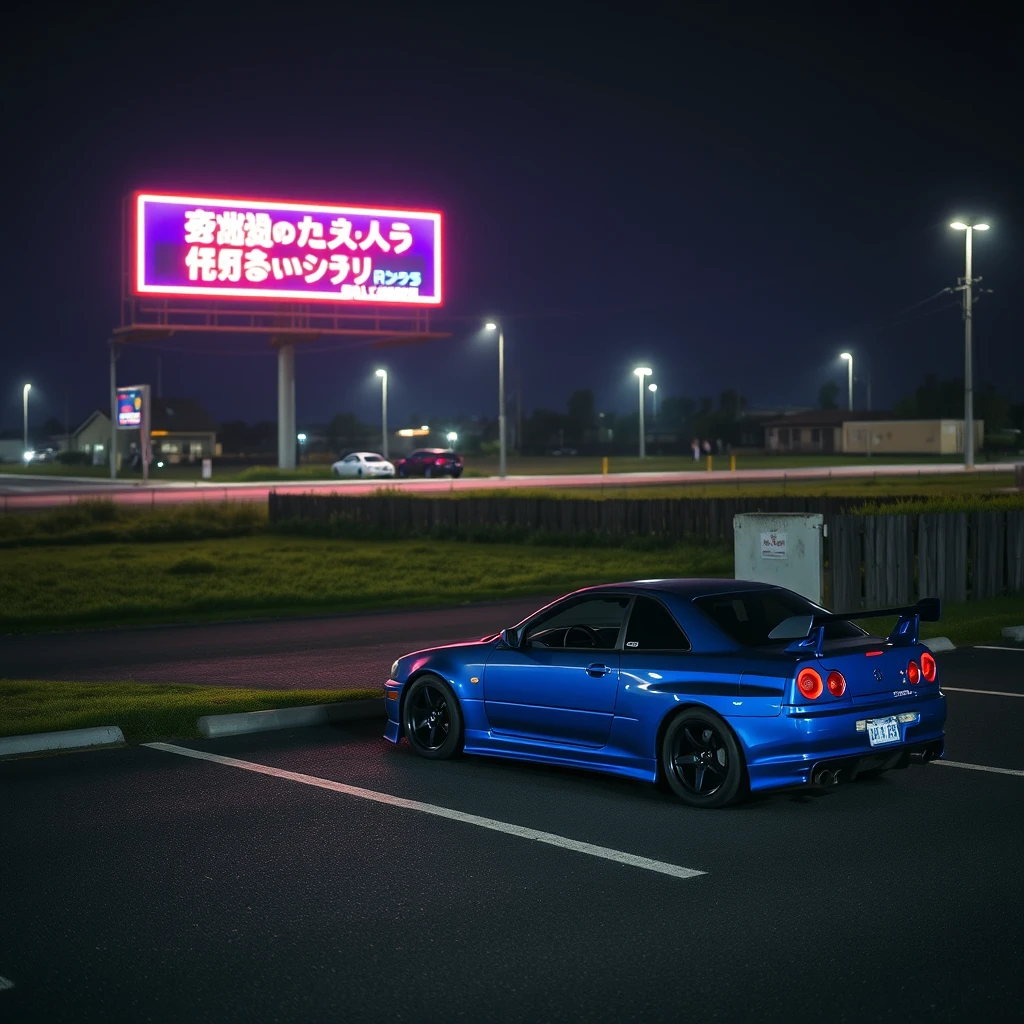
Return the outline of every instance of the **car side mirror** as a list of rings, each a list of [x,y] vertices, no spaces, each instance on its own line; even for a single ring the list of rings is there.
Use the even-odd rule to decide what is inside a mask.
[[[520,637],[518,631],[515,627],[509,627],[501,630],[501,642],[507,647],[514,649],[518,649],[520,645]]]

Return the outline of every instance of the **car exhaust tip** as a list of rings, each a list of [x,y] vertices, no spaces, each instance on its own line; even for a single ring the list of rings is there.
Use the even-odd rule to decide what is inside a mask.
[[[825,769],[820,771],[815,775],[814,780],[817,785],[826,786],[833,784],[834,777],[834,773],[829,770]]]
[[[843,778],[843,774],[841,770],[838,770],[834,772],[832,779],[832,785],[838,785]]]

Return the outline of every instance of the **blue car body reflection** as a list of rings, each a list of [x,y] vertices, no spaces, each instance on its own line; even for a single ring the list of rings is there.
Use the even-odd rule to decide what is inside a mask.
[[[407,655],[396,661],[386,685],[387,739],[397,743],[411,726],[404,699],[410,686],[423,677],[438,681],[433,698],[458,701],[458,746],[468,753],[565,765],[654,781],[672,763],[705,764],[711,772],[722,772],[728,751],[738,750],[744,791],[828,783],[942,756],[946,710],[934,658],[917,639],[919,617],[937,617],[937,602],[901,609],[899,624],[886,639],[870,635],[851,621],[864,613],[837,616],[782,588],[742,581],[670,579],[617,584],[578,591],[548,605],[519,624],[477,641],[445,645]],[[664,748],[674,717],[689,711],[704,714],[696,723],[675,753]],[[704,720],[720,732],[718,761],[699,744]]]

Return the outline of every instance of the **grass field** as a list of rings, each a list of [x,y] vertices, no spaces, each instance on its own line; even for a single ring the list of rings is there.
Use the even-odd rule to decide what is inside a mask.
[[[0,680],[0,704],[4,712],[0,720],[0,737],[108,725],[119,726],[129,744],[162,739],[198,737],[197,719],[206,714],[222,714],[326,703],[380,696],[380,691],[293,690],[268,690],[164,684]]]
[[[634,485],[624,486],[611,477],[605,485],[558,488],[519,488],[479,490],[470,489],[421,495],[425,497],[476,498],[502,496],[515,497],[595,499],[624,498],[797,497],[835,496],[866,499],[890,496],[930,496],[985,495],[1013,488],[1013,475],[1009,473],[954,474],[916,474],[849,479],[780,481],[759,483],[739,480],[717,479],[711,473],[708,483]]]
[[[690,546],[641,551],[619,548],[563,548],[432,540],[361,541],[285,538],[265,534],[200,541],[9,547],[0,555],[0,632],[19,632],[144,623],[208,620],[467,603],[508,597],[555,594],[581,586],[627,578],[731,575],[733,562],[731,550]]]

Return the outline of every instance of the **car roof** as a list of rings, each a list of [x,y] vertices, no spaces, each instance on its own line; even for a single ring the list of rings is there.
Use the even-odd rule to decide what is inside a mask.
[[[778,589],[774,584],[733,579],[711,578],[665,578],[628,581],[586,588],[576,593],[584,593],[588,591],[603,591],[621,589],[634,591],[639,590],[672,594],[688,599],[715,594],[746,592],[757,590]]]
[[[380,458],[384,458],[379,452],[362,451],[349,453],[352,455],[363,457],[371,455]]]
[[[454,449],[434,448],[420,448],[415,450],[412,454],[426,453],[435,454],[455,454]]]

